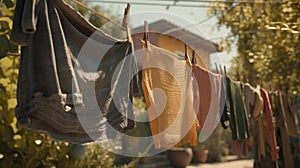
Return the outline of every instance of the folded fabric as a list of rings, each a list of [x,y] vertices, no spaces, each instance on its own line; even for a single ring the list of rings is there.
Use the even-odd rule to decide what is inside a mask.
[[[226,82],[227,90],[226,88],[227,96],[227,105],[229,109],[230,113],[230,128],[232,132],[232,139],[235,140],[245,140],[249,137],[248,124],[248,116],[247,116],[244,103],[241,83],[232,81],[231,80],[230,78],[226,77]]]
[[[56,139],[80,143],[90,142],[96,140],[105,140],[110,137],[113,137],[117,131],[123,132],[133,128],[134,122],[128,118],[133,118],[133,111],[131,103],[131,95],[127,94],[123,94],[123,90],[129,91],[129,86],[125,87],[126,83],[130,83],[131,70],[134,60],[131,54],[131,43],[115,39],[103,33],[101,30],[97,29],[87,21],[76,11],[61,0],[17,0],[12,33],[11,34],[11,41],[22,46],[21,51],[21,59],[19,69],[18,92],[17,94],[18,104],[15,112],[19,125],[24,127],[47,132]],[[113,132],[113,128],[117,130]]]
[[[262,88],[261,89],[261,95],[263,99],[264,102],[263,111],[264,112],[267,125],[268,141],[270,145],[271,151],[271,159],[273,160],[277,160],[278,158],[278,149],[279,151],[276,141],[275,132],[273,120],[273,113],[269,96],[268,92]]]
[[[196,65],[193,65],[193,74],[197,82],[198,88],[198,90],[193,90],[199,92],[199,103],[200,101],[198,108],[196,109],[195,110],[197,114],[197,118],[199,123],[199,128],[197,129],[201,130],[200,135],[201,137],[201,133],[205,133],[203,131],[207,132],[207,131],[212,133],[212,132],[216,127],[220,120],[220,101],[221,89],[222,83],[221,76],[217,74],[214,74]]]
[[[192,76],[192,71],[185,59],[155,46],[149,45],[147,49],[145,49],[143,56],[142,86],[144,93],[148,115],[149,113],[150,126],[154,142],[156,148],[168,148],[174,146],[180,146],[186,144],[197,145],[196,116],[193,107]]]

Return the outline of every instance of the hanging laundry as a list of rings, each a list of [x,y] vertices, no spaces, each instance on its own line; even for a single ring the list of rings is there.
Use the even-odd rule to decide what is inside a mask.
[[[248,145],[247,141],[243,140],[233,140],[231,144],[232,148],[232,152],[233,154],[238,156],[238,158],[241,158],[243,156],[247,156],[248,154]]]
[[[295,98],[292,98],[290,107],[291,109],[291,113],[294,119],[294,122],[296,126],[300,125],[299,124],[299,118],[297,110],[297,103]],[[297,126],[297,131],[296,129],[297,134],[299,134],[299,128]]]
[[[18,121],[18,125],[36,130],[46,131],[53,137],[57,139],[79,143],[90,142],[96,140],[103,140],[115,136],[113,128],[121,132],[125,132],[134,127],[134,122],[128,118],[133,118],[133,112],[132,105],[128,103],[132,99],[131,95],[117,94],[130,89],[125,87],[125,83],[130,83],[131,68],[135,60],[131,54],[131,43],[115,39],[107,35],[100,30],[96,28],[87,21],[75,10],[61,0],[42,0],[36,1],[32,0],[17,0],[12,33],[11,34],[11,41],[22,46],[21,51],[21,57],[19,69],[19,78],[17,95],[18,103],[15,113]]]
[[[226,77],[222,76],[221,82],[222,81],[221,87],[220,100],[220,111],[221,117],[220,119],[221,125],[224,129],[228,129],[230,121],[229,122],[230,118],[230,115],[229,117],[230,113],[229,110],[226,104]]]
[[[268,141],[270,145],[271,151],[271,158],[273,161],[278,159],[278,151],[279,149],[276,142],[275,132],[274,128],[273,119],[273,113],[269,97],[268,92],[262,88],[261,89],[261,95],[263,99],[264,103],[263,111],[264,113],[267,125],[267,132],[266,132],[268,135]]]
[[[247,139],[249,134],[248,131],[248,117],[246,113],[244,102],[242,95],[242,87],[240,82],[235,82],[230,79],[231,78],[226,77],[227,95],[227,104],[229,108],[230,114],[230,128],[232,132],[232,139],[235,140],[243,140]]]
[[[244,98],[247,111],[249,115],[249,125],[251,132],[256,132],[254,135],[257,140],[257,145],[256,156],[258,160],[261,160],[261,158],[265,158],[266,153],[265,150],[265,127],[266,123],[265,121],[265,117],[263,113],[263,100],[261,96],[260,86],[258,85],[257,84],[256,88],[252,87],[250,84],[246,83],[245,85],[244,83]]]
[[[245,85],[244,83],[243,93],[244,91],[244,100],[246,109],[249,116],[253,115],[253,111],[255,102],[256,94],[255,95],[256,91],[255,88],[253,88],[250,84],[246,83]]]
[[[279,140],[280,144],[280,148],[282,153],[281,157],[284,157],[282,158],[278,158],[281,160],[283,159],[284,168],[285,167],[293,168],[294,166],[293,158],[291,148],[289,135],[289,131],[287,122],[286,118],[287,114],[287,107],[285,104],[285,102],[283,96],[281,92],[277,92],[274,94],[272,94],[274,98],[274,102],[275,106],[274,109],[274,113],[276,120],[276,124],[279,129],[280,135]]]
[[[199,98],[199,105],[197,109],[195,109],[195,110],[197,114],[197,118],[199,123],[200,137],[202,133],[208,132],[212,133],[213,131],[216,127],[220,120],[220,115],[221,117],[220,110],[221,88],[222,84],[221,75],[215,74],[212,73],[194,64],[192,67],[193,67],[193,73],[195,78],[197,82]],[[195,89],[194,92],[196,91]]]
[[[282,94],[283,106],[283,107],[285,111],[286,116],[286,120],[289,136],[292,137],[298,138],[299,137],[298,126],[296,123],[296,119],[298,118],[297,114],[298,113],[292,110],[294,110],[289,102],[288,96],[286,94]]]
[[[232,152],[240,157],[243,155],[246,156],[248,152],[247,139],[249,138],[248,123],[248,116],[245,107],[244,101],[243,99],[242,86],[240,82],[235,82],[230,79],[230,78],[226,77],[226,92],[227,97],[226,101],[229,108],[230,116],[230,128],[232,132],[232,136],[233,144]]]
[[[192,71],[185,59],[181,57],[150,44],[149,44],[145,50],[143,56],[142,88],[143,88],[147,109],[149,116],[150,126],[155,146],[155,148],[168,148],[174,146],[180,146],[185,144],[189,144],[193,146],[197,145],[196,116],[193,107],[192,76]]]

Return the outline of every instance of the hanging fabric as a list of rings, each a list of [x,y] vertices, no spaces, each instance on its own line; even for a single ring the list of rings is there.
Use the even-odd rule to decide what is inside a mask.
[[[202,68],[197,65],[193,64],[193,74],[197,82],[198,90],[194,90],[194,91],[198,91],[199,101],[199,105],[197,109],[195,109],[196,113],[197,113],[197,117],[199,124],[199,130],[204,133],[205,131],[212,132],[216,127],[220,120],[220,100],[221,88],[222,84],[221,77],[219,74],[215,74],[208,71]]]
[[[226,104],[226,78],[225,76],[221,76],[221,84],[220,99],[220,103],[219,108],[221,116],[220,121],[221,125],[224,129],[228,129],[229,125],[229,110]],[[217,74],[224,75],[220,64],[218,68],[217,62],[216,64],[215,62],[215,66],[216,68]],[[225,66],[224,69],[225,71]]]
[[[221,125],[224,129],[228,129],[230,122],[230,113],[226,103],[226,77],[222,76],[221,81],[222,82],[221,85],[220,102],[220,111],[221,117],[220,119]]]
[[[293,158],[291,148],[289,133],[288,125],[287,122],[288,122],[286,118],[288,114],[287,113],[287,109],[286,102],[281,92],[280,91],[273,94],[275,107],[274,108],[274,113],[276,120],[276,124],[279,129],[280,134],[279,141],[280,149],[282,153],[282,156],[278,159],[283,159],[283,162],[284,166],[282,167],[286,167],[293,168],[294,166]]]
[[[61,0],[41,0],[37,1],[33,0],[17,0],[13,28],[11,35],[11,40],[16,44],[22,45],[17,98],[18,102],[15,112],[19,125],[24,127],[47,132],[56,139],[80,143],[90,142],[96,140],[104,140],[115,137],[114,129],[121,132],[126,132],[134,127],[133,116],[133,109],[130,103],[132,98],[131,94],[123,94],[123,90],[130,90],[123,83],[130,83],[133,62],[135,61],[131,54],[131,43],[126,41],[122,41],[112,38],[93,26],[87,21],[75,10]]]
[[[230,115],[230,128],[232,132],[232,149],[233,153],[239,156],[243,156],[242,155],[246,156],[248,152],[247,140],[249,137],[248,123],[248,119],[243,98],[242,87],[241,82],[236,82],[231,80],[230,78],[226,77],[226,94],[227,98],[226,101],[229,109]]]
[[[278,151],[279,149],[276,142],[275,132],[274,128],[273,117],[273,113],[269,97],[268,92],[262,88],[261,89],[261,95],[263,99],[264,103],[264,105],[263,110],[266,117],[267,128],[268,140],[271,150],[271,159],[274,161],[278,159]]]
[[[288,129],[289,136],[291,137],[298,138],[299,136],[298,127],[296,123],[296,119],[298,118],[297,116],[297,112],[293,111],[289,102],[288,96],[287,95],[282,93],[283,106],[285,111],[286,117],[286,121]]]
[[[196,118],[193,108],[193,95],[191,78],[192,80],[192,71],[185,59],[153,45],[148,42],[147,48],[144,50],[143,59],[142,86],[144,93],[147,109],[149,116],[150,126],[154,142],[155,148],[168,148],[174,146],[181,146],[185,144],[189,144],[193,146],[197,145]]]
[[[265,150],[265,135],[264,137],[265,131],[265,117],[262,110],[263,110],[263,100],[261,96],[260,86],[258,84],[256,88],[255,88],[250,85],[250,84],[246,83],[245,85],[244,83],[244,93],[245,103],[248,115],[250,116],[249,121],[249,128],[251,132],[255,132],[254,137],[257,141],[256,156],[258,160],[261,160],[261,158],[265,158],[266,153]]]
[[[226,82],[227,90],[226,88],[227,94],[227,103],[230,113],[230,128],[232,132],[232,139],[235,140],[243,140],[247,139],[249,134],[248,131],[248,117],[246,113],[244,102],[242,95],[242,87],[240,82],[236,82],[231,80],[230,78],[226,77]]]

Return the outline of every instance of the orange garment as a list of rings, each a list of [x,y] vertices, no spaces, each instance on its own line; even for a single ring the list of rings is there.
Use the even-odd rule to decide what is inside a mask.
[[[214,74],[196,65],[193,65],[193,74],[197,82],[198,87],[199,97],[199,106],[195,110],[197,114],[197,118],[199,123],[199,125],[198,129],[202,131],[213,131],[219,122],[220,120],[220,104],[220,100],[221,84],[222,84],[220,75]],[[196,91],[198,90],[194,90],[194,92]],[[197,98],[194,99],[197,100]]]
[[[142,88],[143,88],[150,124],[150,126],[154,142],[156,148],[168,148],[174,146],[181,146],[185,144],[189,144],[193,146],[197,145],[196,118],[193,106],[192,77],[192,70],[183,58],[150,44],[143,54]]]

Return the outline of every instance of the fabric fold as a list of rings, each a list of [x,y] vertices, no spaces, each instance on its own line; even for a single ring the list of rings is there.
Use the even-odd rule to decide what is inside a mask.
[[[211,134],[216,127],[219,122],[221,117],[220,110],[221,91],[222,83],[221,76],[217,74],[214,74],[196,65],[193,65],[193,74],[197,82],[198,88],[198,90],[194,90],[194,92],[198,92],[199,96],[199,105],[197,109],[194,110],[196,111],[199,124],[199,125],[198,129],[201,131],[199,136],[204,136],[201,134],[208,134],[209,131]],[[224,101],[223,99],[223,103],[224,105]]]
[[[36,0],[25,0],[23,13],[22,16],[22,21],[21,23],[22,27],[22,31],[29,34],[35,33],[36,29],[36,24],[37,20],[36,13],[38,13],[38,11],[36,11],[36,7],[37,3]]]
[[[229,110],[226,104],[226,77],[222,77],[221,91],[220,96],[220,111],[221,117],[220,119],[221,125],[224,129],[228,129],[230,120],[230,115],[229,117],[230,113]]]
[[[282,154],[282,156],[279,155],[279,159],[282,159],[283,156],[283,163],[284,167],[288,167],[292,168],[294,167],[294,163],[293,159],[291,146],[290,142],[289,131],[287,121],[288,123],[287,116],[287,109],[285,103],[283,94],[280,91],[273,94],[274,100],[274,115],[276,119],[276,125],[279,129],[280,135],[278,143],[280,145],[280,149]]]
[[[275,132],[273,120],[273,113],[271,103],[270,101],[268,92],[262,88],[261,89],[261,95],[263,99],[264,103],[263,110],[264,113],[266,118],[265,118],[267,125],[268,137],[268,141],[270,145],[271,151],[271,158],[273,161],[278,159],[278,152],[279,148],[277,145],[275,134]]]
[[[147,49],[145,49],[143,56],[142,88],[144,92],[147,110],[149,115],[150,125],[151,130],[154,142],[155,148],[169,148],[173,146],[180,146],[185,144],[189,144],[193,146],[197,145],[196,116],[193,107],[192,76],[192,71],[191,69],[183,58],[175,55],[162,49],[152,45],[149,45]]]
[[[244,140],[248,139],[249,135],[248,124],[248,116],[246,113],[244,101],[243,96],[241,83],[232,81],[230,78],[226,77],[226,82],[227,90],[226,88],[227,94],[227,100],[226,98],[227,103],[230,113],[230,128],[232,132],[232,139],[235,140]]]
[[[254,136],[257,140],[257,145],[256,156],[258,160],[261,160],[261,158],[265,158],[266,154],[265,147],[265,124],[266,126],[265,120],[265,116],[263,113],[263,100],[261,96],[261,92],[260,87],[258,84],[255,88],[250,85],[251,84],[246,83],[244,86],[244,93],[245,103],[248,115],[250,116],[249,119],[249,129],[253,131],[250,132],[255,132]]]
[[[11,40],[15,43],[21,45],[21,57],[19,69],[18,93],[17,94],[18,104],[15,111],[19,126],[47,132],[56,139],[80,143],[84,143],[99,140],[99,141],[114,137],[119,132],[126,132],[134,127],[131,89],[130,85],[132,74],[135,70],[132,70],[135,60],[132,54],[131,42],[118,40],[105,34],[99,29],[97,29],[82,17],[78,12],[61,0],[17,0],[13,29],[11,35]]]

